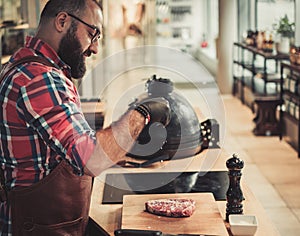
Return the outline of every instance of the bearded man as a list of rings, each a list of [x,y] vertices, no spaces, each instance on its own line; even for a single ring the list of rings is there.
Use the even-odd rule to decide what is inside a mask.
[[[130,109],[108,128],[97,131],[92,130],[85,119],[80,106],[80,99],[76,88],[71,79],[82,78],[86,71],[85,61],[87,57],[97,53],[99,41],[102,35],[102,12],[98,3],[94,0],[49,0],[42,11],[39,25],[35,36],[27,38],[24,46],[15,53],[1,73],[0,84],[0,175],[1,179],[0,198],[0,225],[1,235],[34,235],[38,236],[55,235],[65,235],[80,236],[85,234],[87,224],[93,176],[99,175],[102,171],[123,159],[143,128],[150,122],[160,122],[165,125],[169,122],[170,111],[166,101],[147,101]],[[119,134],[115,138],[114,133]]]

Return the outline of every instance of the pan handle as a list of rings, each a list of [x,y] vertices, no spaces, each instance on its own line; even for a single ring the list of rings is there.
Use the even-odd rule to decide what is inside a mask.
[[[162,232],[161,231],[145,230],[128,229],[117,229],[119,230],[115,230],[114,233],[115,236],[162,236]]]

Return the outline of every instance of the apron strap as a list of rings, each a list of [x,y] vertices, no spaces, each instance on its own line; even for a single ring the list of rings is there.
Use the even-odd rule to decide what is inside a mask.
[[[7,191],[5,183],[4,171],[0,166],[0,202],[5,202],[7,199]]]

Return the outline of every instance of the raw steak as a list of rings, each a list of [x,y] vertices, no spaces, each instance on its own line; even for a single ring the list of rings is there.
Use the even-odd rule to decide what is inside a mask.
[[[192,215],[196,207],[195,202],[194,200],[190,199],[160,199],[156,200],[150,200],[145,203],[145,207],[147,212],[154,214],[163,216],[174,217],[188,217]]]

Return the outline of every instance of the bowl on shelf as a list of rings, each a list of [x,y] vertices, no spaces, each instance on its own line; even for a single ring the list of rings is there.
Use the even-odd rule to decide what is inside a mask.
[[[241,215],[235,214],[237,215],[231,214],[233,215],[229,215],[229,219],[230,229],[233,235],[242,235],[247,236],[245,235],[251,236],[249,235],[254,235],[257,229],[257,221],[256,216],[252,215]]]

